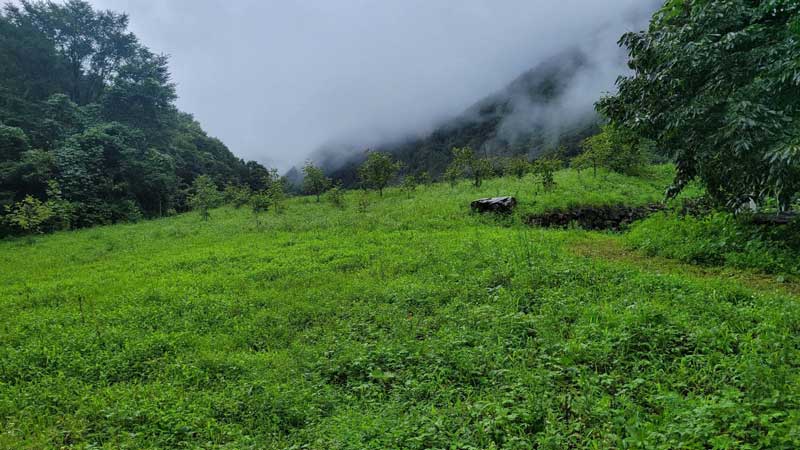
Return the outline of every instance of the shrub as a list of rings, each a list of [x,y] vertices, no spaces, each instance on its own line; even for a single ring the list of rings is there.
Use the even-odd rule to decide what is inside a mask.
[[[75,205],[64,199],[59,184],[54,180],[49,180],[47,184],[48,186],[46,191],[47,199],[47,204],[52,211],[52,215],[46,226],[47,231],[57,231],[71,229],[75,214]]]
[[[327,192],[327,196],[332,205],[337,208],[344,209],[346,205],[345,203],[344,190],[341,185],[337,183],[337,184]]]
[[[362,213],[366,213],[368,210],[371,204],[368,193],[366,191],[362,191],[359,198],[358,205],[358,212]]]
[[[131,199],[126,199],[110,204],[109,207],[112,216],[117,220],[125,222],[137,222],[143,219],[144,216],[136,201]]]
[[[571,160],[571,165],[578,170],[592,168],[595,176],[598,168],[604,168],[619,173],[631,175],[638,174],[647,162],[647,148],[649,144],[636,136],[628,130],[613,124],[608,124],[603,127],[602,132],[585,140],[580,144],[584,152]]]
[[[53,217],[53,212],[50,206],[31,196],[27,196],[21,201],[5,207],[6,213],[4,220],[5,223],[22,234],[37,234],[42,233],[42,226]]]
[[[493,172],[492,162],[485,158],[479,158],[472,148],[468,147],[454,147],[452,151],[454,158],[447,172],[451,172],[448,176],[452,177],[456,174],[466,177],[471,178],[475,187],[480,187],[485,179],[491,176]]]
[[[210,177],[206,175],[201,175],[196,178],[193,183],[189,200],[189,204],[193,210],[197,210],[204,221],[210,219],[210,209],[218,206],[222,198],[218,190],[216,185]]]
[[[46,192],[48,199],[44,202],[32,196],[28,196],[21,201],[5,207],[5,216],[1,219],[7,226],[21,234],[35,234],[70,229],[74,216],[75,206],[69,202],[63,199],[58,183],[53,180],[49,180]],[[124,201],[121,205],[128,205]]]
[[[536,160],[533,164],[533,172],[538,176],[544,190],[550,192],[556,187],[555,176],[555,172],[562,168],[562,162],[554,156],[546,156]]]
[[[451,165],[451,166],[447,168],[443,176],[443,179],[448,182],[451,188],[455,188],[461,175],[459,169],[456,167]]]
[[[757,270],[772,274],[791,275],[795,276],[800,275],[800,224],[771,227],[753,225],[729,213],[716,212],[702,217],[682,216],[671,213],[661,213],[635,224],[626,238],[629,245],[650,255],[656,255],[692,263],[708,265],[728,265],[733,267]]]
[[[422,172],[418,177],[418,183],[425,186],[429,186],[433,184],[433,179],[429,172],[425,171],[426,172]]]
[[[505,170],[507,174],[512,175],[519,179],[524,178],[531,170],[531,164],[527,158],[521,157],[514,157],[506,160],[506,165]]]
[[[252,193],[251,189],[247,186],[232,184],[228,184],[223,193],[223,198],[225,203],[234,206],[234,208],[238,209],[245,205],[249,202]]]
[[[267,212],[272,204],[272,200],[269,195],[267,191],[257,191],[250,196],[249,202],[255,221],[257,227],[261,225],[260,220],[261,215]]]
[[[413,193],[417,188],[418,182],[417,178],[413,175],[407,175],[403,180],[401,186],[401,190],[406,193],[407,197],[410,198]]]
[[[382,197],[383,191],[388,184],[396,175],[403,165],[399,162],[396,162],[390,154],[382,152],[367,151],[367,159],[358,170],[359,177],[364,187],[371,187],[378,190]]]
[[[278,215],[285,211],[286,190],[284,180],[280,179],[276,179],[267,187],[266,192],[272,208]]]
[[[316,196],[317,202],[320,202],[321,195],[331,187],[331,179],[326,177],[323,171],[320,167],[314,165],[312,161],[307,161],[303,169],[304,178],[303,183],[304,191],[308,194]]]

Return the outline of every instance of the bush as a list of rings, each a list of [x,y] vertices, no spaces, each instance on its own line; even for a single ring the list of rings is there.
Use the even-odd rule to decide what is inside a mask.
[[[52,215],[46,226],[48,231],[57,231],[70,229],[74,220],[75,210],[75,206],[71,203],[63,198],[62,192],[58,183],[54,180],[48,180],[46,194],[48,199],[47,204],[52,211]]]
[[[346,207],[344,195],[344,190],[341,185],[342,184],[338,184],[330,189],[327,193],[328,200],[332,203],[334,207],[342,209]]]
[[[456,167],[451,165],[451,166],[447,168],[442,178],[449,184],[451,188],[455,188],[460,178],[460,170]]]
[[[512,175],[519,179],[524,178],[531,170],[531,164],[526,157],[515,157],[514,158],[510,158],[505,161],[505,173],[508,175]]]
[[[255,221],[257,227],[261,225],[260,219],[261,215],[267,212],[272,204],[272,200],[267,191],[257,191],[251,195],[249,202]]]
[[[32,196],[27,196],[21,201],[5,206],[5,214],[1,219],[4,224],[19,234],[36,234],[70,229],[74,216],[75,206],[62,198],[60,187],[54,180],[49,180],[47,191],[48,200],[44,202]]]
[[[22,234],[38,234],[43,232],[42,226],[53,217],[53,210],[46,204],[31,196],[27,196],[21,201],[5,207],[6,211],[4,222],[12,228]]]
[[[204,221],[210,218],[209,209],[219,206],[222,197],[216,185],[210,177],[206,175],[201,175],[194,180],[192,187],[192,193],[189,198],[189,203],[193,210],[197,210]]]
[[[418,176],[418,182],[422,185],[428,187],[432,185],[434,181],[432,177],[429,172],[425,171]]]
[[[380,196],[383,196],[383,192],[391,180],[395,177],[397,173],[402,167],[402,163],[395,161],[392,155],[384,152],[375,152],[367,150],[367,160],[359,167],[358,172],[359,177],[364,187],[371,187],[379,191]]]
[[[144,216],[136,201],[129,199],[125,199],[108,205],[112,215],[115,219],[115,221],[132,222],[134,223],[143,220]]]
[[[251,189],[247,186],[232,184],[228,184],[223,193],[224,202],[233,206],[237,209],[241,208],[249,202],[252,193]]]
[[[755,226],[728,213],[717,212],[702,217],[682,216],[671,213],[657,214],[634,225],[626,238],[629,245],[650,255],[677,259],[685,262],[706,265],[724,265],[747,269],[755,269],[766,273],[795,276],[800,275],[800,228],[799,224],[771,227]]]
[[[368,193],[366,191],[362,191],[359,198],[358,205],[358,212],[362,213],[366,213],[370,207],[371,203]]]
[[[412,194],[416,190],[418,183],[417,179],[413,174],[405,176],[401,185],[401,191],[405,192],[408,198],[411,198]]]
[[[278,214],[282,214],[285,210],[286,190],[284,180],[280,179],[275,180],[267,187],[266,193],[269,199],[272,209]]]
[[[453,160],[445,175],[449,179],[454,179],[459,174],[464,177],[472,179],[474,187],[479,188],[484,180],[492,176],[494,170],[492,163],[489,159],[479,157],[471,147],[461,147],[463,148],[454,147],[452,150],[453,156]],[[451,181],[451,185],[454,185],[454,181]]]
[[[277,171],[274,169],[263,179],[263,183],[267,186],[264,190],[253,192],[249,199],[249,203],[253,213],[257,226],[260,226],[260,216],[271,209],[277,214],[281,214],[285,211],[286,187],[286,180],[278,175]]]
[[[636,136],[628,130],[613,124],[608,124],[603,127],[602,132],[585,140],[580,144],[584,152],[572,160],[571,165],[578,170],[591,168],[596,177],[598,168],[604,168],[618,173],[632,175],[638,174],[647,163],[650,143]]]
[[[321,195],[330,188],[332,183],[331,179],[326,177],[322,168],[314,165],[312,161],[307,161],[303,169],[304,178],[303,181],[303,188],[305,193],[316,196],[316,201],[320,203]]]
[[[552,156],[548,156],[537,159],[533,164],[533,173],[538,176],[544,190],[550,192],[556,187],[555,176],[555,172],[562,168],[562,162],[558,159]]]

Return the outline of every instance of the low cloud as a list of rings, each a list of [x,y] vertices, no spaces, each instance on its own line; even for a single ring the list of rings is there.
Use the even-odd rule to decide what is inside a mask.
[[[632,15],[617,21],[605,24],[596,30],[593,38],[579,43],[572,48],[562,49],[559,54],[546,61],[544,65],[553,65],[562,70],[560,94],[546,102],[539,102],[521,92],[511,92],[513,111],[500,125],[498,134],[504,141],[513,142],[534,128],[544,129],[554,141],[563,132],[585,124],[596,119],[594,104],[601,96],[613,91],[618,77],[628,72],[626,52],[617,45],[621,29],[636,29],[646,23],[650,11],[644,10],[638,15]]]
[[[238,0],[226,3],[213,0],[90,0],[96,7],[129,12],[133,31],[153,50],[171,55],[171,67],[180,94],[179,107],[195,115],[209,132],[225,141],[237,155],[284,169],[305,159],[324,143],[335,141],[361,145],[426,133],[442,121],[457,114],[490,92],[496,92],[521,73],[563,49],[599,46],[590,52],[597,70],[576,81],[560,106],[559,117],[580,110],[595,100],[598,92],[611,89],[620,66],[615,41],[623,32],[641,28],[658,3],[640,0],[464,0],[456,3],[448,0],[338,0],[308,0],[288,1]]]

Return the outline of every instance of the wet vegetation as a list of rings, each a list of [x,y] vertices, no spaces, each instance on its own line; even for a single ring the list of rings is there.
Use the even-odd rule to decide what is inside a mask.
[[[487,179],[478,190],[468,181],[419,187],[410,196],[396,187],[378,192],[341,192],[317,202],[315,196],[288,199],[281,210],[268,209],[256,222],[247,207],[210,209],[207,222],[197,213],[152,221],[0,242],[0,428],[0,448],[507,448],[796,448],[800,408],[800,302],[787,291],[763,289],[729,276],[703,275],[680,263],[669,272],[637,262],[575,252],[574,244],[600,248],[610,235],[580,230],[532,228],[523,222],[524,215],[580,204],[641,206],[657,201],[672,178],[672,168],[662,165],[643,178],[600,171],[597,177],[569,170],[554,173],[555,189],[545,192],[534,176]],[[512,217],[470,213],[470,200],[511,193],[521,201]],[[652,226],[678,230],[668,215],[655,215],[635,227],[630,239],[636,245]],[[660,249],[680,245],[663,238]]]
[[[508,91],[483,102],[473,119],[397,148],[370,150],[334,177],[310,160],[291,177],[239,159],[174,105],[175,91],[163,56],[154,55],[128,32],[126,15],[95,11],[85,1],[21,2],[6,5],[0,16],[0,201],[0,367],[0,449],[154,449],[177,448],[260,449],[800,449],[800,197],[798,73],[800,5],[787,1],[666,1],[646,30],[623,36],[633,72],[619,79],[617,92],[599,101],[599,112],[555,146],[537,128],[513,142],[497,138],[498,123],[512,110]],[[558,64],[529,72],[511,87],[547,103],[557,89]]]

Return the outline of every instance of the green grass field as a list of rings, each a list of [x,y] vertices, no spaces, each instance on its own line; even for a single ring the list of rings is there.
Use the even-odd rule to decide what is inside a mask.
[[[360,192],[348,192],[345,210],[304,197],[288,200],[284,214],[268,213],[258,228],[249,209],[218,208],[207,223],[193,213],[166,219],[0,242],[0,448],[154,449],[191,448],[260,449],[608,449],[792,449],[800,447],[800,306],[792,288],[745,272],[702,270],[680,263],[650,264],[646,255],[608,252],[610,246],[624,247],[623,237],[577,230],[544,230],[523,226],[520,214],[575,204],[643,204],[661,200],[672,170],[661,166],[644,178],[559,172],[555,192],[541,193],[531,179],[494,179],[478,190],[468,185],[420,187],[411,199],[393,188],[382,198],[372,192],[365,212],[358,211]],[[468,205],[475,197],[514,194],[521,202],[517,216],[498,218],[470,214]]]

